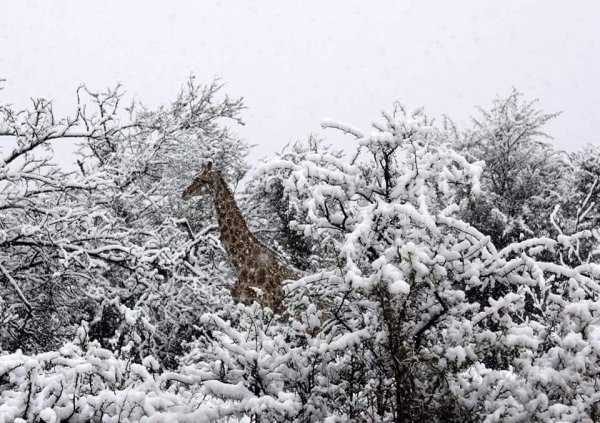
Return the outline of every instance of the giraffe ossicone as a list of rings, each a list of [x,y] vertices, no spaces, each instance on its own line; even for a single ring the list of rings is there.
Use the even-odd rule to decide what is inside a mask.
[[[218,170],[214,169],[211,161],[203,164],[199,173],[181,195],[184,200],[201,195],[209,194],[213,196],[219,227],[221,240],[227,252],[238,278],[231,290],[232,297],[235,301],[250,305],[253,301],[258,301],[276,311],[280,311],[284,297],[282,283],[286,280],[298,279],[301,275],[283,262],[275,252],[258,240],[254,234],[250,231],[233,195],[226,182]],[[257,290],[263,294],[257,296]]]

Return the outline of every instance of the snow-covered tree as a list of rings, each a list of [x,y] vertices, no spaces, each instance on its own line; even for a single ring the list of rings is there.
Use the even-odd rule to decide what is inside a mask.
[[[57,119],[54,115],[51,101],[33,100],[32,109],[17,110],[5,105],[0,108],[0,134],[5,141],[5,147],[0,162],[0,199],[2,211],[0,218],[0,242],[2,249],[0,256],[0,333],[3,349],[22,348],[28,350],[44,349],[56,345],[63,335],[71,333],[84,315],[94,312],[96,298],[102,291],[112,286],[105,274],[116,268],[125,273],[136,273],[136,257],[130,253],[130,231],[104,208],[89,202],[91,194],[95,191],[110,189],[110,182],[97,174],[83,175],[63,170],[53,163],[52,142],[65,142],[70,139],[100,136],[105,130],[102,119],[89,119],[84,126],[80,113],[72,118]]]
[[[577,232],[581,230],[597,228],[600,223],[600,146],[588,145],[581,151],[574,152],[570,155],[572,170],[572,175],[569,186],[569,195],[562,208],[570,221],[568,227],[563,229],[569,233]]]
[[[238,180],[247,168],[243,160],[248,146],[230,132],[223,120],[239,122],[240,100],[218,99],[219,85],[199,86],[191,79],[173,104],[152,111],[136,105],[121,111],[122,92],[118,89],[96,94],[82,87],[78,92],[78,107],[76,116],[62,119],[55,118],[50,100],[35,100],[32,110],[17,111],[5,105],[1,110],[0,133],[13,144],[3,155],[1,197],[4,212],[0,219],[3,249],[1,261],[0,313],[3,348],[11,351],[19,347],[32,352],[56,346],[72,335],[82,319],[89,320],[91,336],[118,348],[136,342],[139,354],[153,353],[174,367],[174,357],[182,352],[182,344],[199,331],[193,327],[203,312],[223,308],[231,275],[222,264],[222,249],[214,234],[207,207],[184,207],[179,198],[182,189],[206,158],[231,164],[230,178]],[[66,172],[53,163],[52,142],[79,141],[78,171]]]
[[[484,160],[485,166],[481,181],[484,194],[471,204],[465,218],[483,232],[490,235],[499,247],[526,237],[556,235],[549,218],[553,206],[562,201],[565,191],[565,175],[568,171],[566,156],[555,150],[545,139],[551,138],[544,132],[544,124],[557,117],[558,113],[548,114],[538,109],[536,101],[526,102],[519,91],[515,90],[507,97],[495,99],[489,111],[479,107],[480,116],[472,118],[472,128],[460,133],[454,128],[456,149],[471,160]]]
[[[286,194],[296,197],[305,208],[296,227],[323,244],[332,245],[337,253],[337,268],[326,268],[289,285],[287,325],[271,319],[265,327],[251,310],[226,323],[219,315],[209,314],[206,318],[213,328],[213,337],[192,351],[193,367],[231,387],[242,385],[256,395],[274,397],[276,391],[294,395],[293,417],[274,408],[253,416],[271,421],[458,421],[592,421],[597,418],[598,334],[598,265],[592,260],[566,263],[563,258],[575,254],[584,238],[597,245],[598,233],[591,231],[551,238],[532,238],[497,249],[490,238],[463,219],[470,200],[478,194],[483,163],[472,164],[450,148],[447,134],[433,127],[421,110],[411,112],[397,104],[394,111],[373,124],[375,131],[369,136],[345,124],[326,122],[324,127],[337,128],[356,137],[358,148],[349,161],[331,154],[307,154],[302,162],[276,159],[262,166],[263,171],[289,175],[285,184]],[[239,405],[250,397],[226,397]]]
[[[464,416],[450,397],[444,369],[438,368],[432,354],[425,347],[437,323],[454,307],[461,309],[465,307],[454,281],[446,279],[443,260],[430,275],[431,260],[452,248],[455,239],[454,226],[447,233],[437,228],[436,215],[450,222],[458,192],[476,191],[480,169],[446,146],[443,134],[431,126],[421,109],[412,113],[397,103],[392,114],[383,113],[383,121],[373,123],[377,132],[368,137],[343,124],[329,123],[324,125],[352,133],[358,140],[358,150],[349,163],[337,154],[327,151],[306,151],[299,160],[276,159],[262,166],[264,172],[288,175],[285,191],[304,207],[304,221],[295,223],[295,227],[335,252],[334,261],[325,261],[329,268],[289,286],[288,330],[278,328],[288,340],[286,348],[265,347],[264,332],[249,331],[254,353],[237,343],[248,336],[234,336],[220,327],[216,331],[217,345],[234,344],[235,348],[226,347],[227,354],[197,361],[207,363],[222,362],[222,376],[227,383],[257,383],[251,365],[259,365],[260,386],[267,387],[269,378],[283,381],[282,390],[293,393],[299,406],[295,418],[304,421],[339,418],[343,421],[372,421],[434,418],[437,414],[462,420]],[[428,401],[433,406],[424,408],[423,403]],[[216,348],[201,348],[213,352]]]
[[[263,172],[253,172],[246,184],[242,199],[242,206],[246,213],[246,217],[253,231],[263,238],[271,246],[277,249],[280,255],[286,258],[296,267],[303,270],[311,269],[315,270],[323,266],[324,260],[328,255],[327,246],[319,243],[306,236],[296,225],[306,217],[302,215],[305,211],[300,198],[289,193],[285,188],[285,184],[290,175],[290,169],[278,169],[267,173]],[[311,135],[306,140],[291,142],[277,155],[278,159],[298,164],[304,162],[308,156],[325,154],[340,158],[342,151],[332,151],[331,147],[324,144],[316,136]],[[273,159],[266,159],[267,163]]]
[[[137,294],[129,293],[137,307],[143,309],[157,325],[152,335],[152,352],[167,360],[169,366],[175,366],[175,357],[183,351],[182,345],[198,333],[198,319],[204,312],[222,308],[229,300],[228,289],[232,282],[232,272],[227,266],[221,245],[214,233],[215,227],[211,204],[181,202],[181,193],[198,171],[202,163],[208,159],[222,166],[228,180],[235,182],[241,179],[247,168],[245,161],[248,145],[237,137],[227,126],[228,121],[237,124],[242,123],[239,114],[243,107],[241,100],[219,95],[221,86],[216,83],[199,86],[192,76],[174,101],[155,110],[150,110],[140,105],[134,105],[127,109],[129,122],[124,130],[101,139],[88,140],[80,145],[80,153],[91,172],[101,172],[114,183],[115,190],[98,192],[95,201],[109,207],[130,226],[141,233],[137,243],[153,251],[152,263],[158,268],[153,284]],[[117,104],[122,97],[118,90],[92,96],[105,104]],[[101,319],[92,326],[92,335],[98,327],[107,327],[107,319]],[[114,309],[108,308],[107,318],[114,314]]]

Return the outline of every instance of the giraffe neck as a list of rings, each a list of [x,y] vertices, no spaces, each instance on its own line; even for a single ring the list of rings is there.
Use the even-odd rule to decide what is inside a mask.
[[[214,200],[222,242],[228,253],[233,266],[239,271],[244,261],[246,255],[259,249],[262,250],[262,246],[248,229],[246,222],[238,206],[232,193],[224,179],[218,172],[214,172],[212,188]]]

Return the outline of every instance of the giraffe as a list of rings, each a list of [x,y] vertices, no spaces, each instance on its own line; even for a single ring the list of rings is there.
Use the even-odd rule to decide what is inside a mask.
[[[282,262],[275,252],[258,240],[254,234],[250,231],[230,189],[221,174],[213,168],[211,161],[202,165],[200,172],[182,194],[183,200],[206,194],[211,194],[214,201],[219,227],[221,240],[228,254],[230,261],[236,272],[238,278],[231,290],[231,294],[234,300],[248,305],[257,299],[256,287],[262,291],[262,305],[267,306],[276,311],[280,311],[284,295],[281,283],[286,280],[298,279],[300,274]]]

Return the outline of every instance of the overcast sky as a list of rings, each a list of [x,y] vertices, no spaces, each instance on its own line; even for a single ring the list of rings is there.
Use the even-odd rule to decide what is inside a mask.
[[[96,90],[122,83],[129,94],[150,105],[169,102],[192,72],[200,82],[221,77],[230,96],[244,96],[247,109],[244,113],[245,126],[237,131],[251,143],[257,145],[251,159],[272,155],[289,141],[320,131],[319,122],[328,116],[364,129],[397,99],[411,107],[424,106],[430,116],[449,115],[464,124],[476,105],[488,106],[494,97],[507,95],[513,86],[523,91],[528,99],[539,98],[541,107],[548,112],[563,111],[563,115],[547,127],[558,148],[574,150],[599,140],[595,133],[600,115],[600,2],[596,1],[336,1],[98,1],[0,1],[0,78],[6,78],[0,101],[23,106],[29,98],[43,96],[57,100],[59,110],[72,111],[77,86],[83,83]]]

